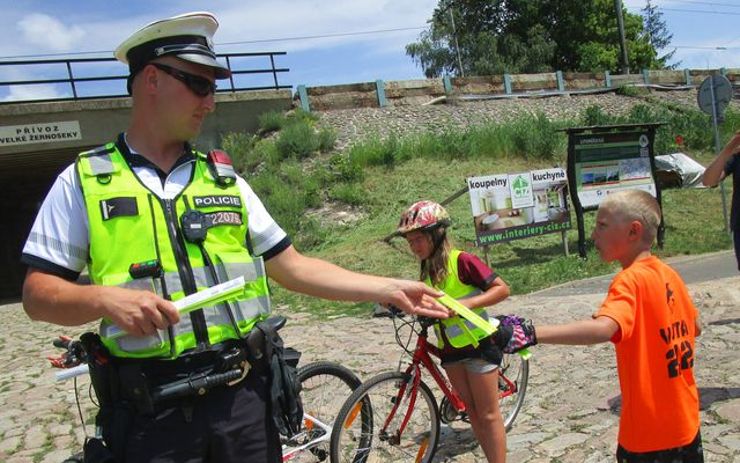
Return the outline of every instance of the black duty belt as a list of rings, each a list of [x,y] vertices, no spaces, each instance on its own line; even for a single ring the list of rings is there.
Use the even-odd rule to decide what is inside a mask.
[[[203,395],[211,389],[222,386],[233,385],[242,381],[253,367],[259,370],[265,368],[266,353],[265,332],[261,329],[253,329],[245,339],[227,341],[204,351],[186,353],[174,360],[150,359],[131,359],[117,358],[114,362],[117,366],[119,390],[122,398],[133,401],[139,413],[152,413],[155,405],[193,395]],[[274,317],[259,323],[272,335],[277,336],[277,332],[285,323],[285,317]],[[296,364],[300,354],[294,351],[298,355],[293,355]]]

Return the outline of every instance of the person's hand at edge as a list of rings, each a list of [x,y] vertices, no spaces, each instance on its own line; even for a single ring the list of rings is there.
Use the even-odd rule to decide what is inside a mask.
[[[425,316],[433,318],[449,318],[449,309],[435,299],[443,294],[421,282],[405,280],[392,280],[392,283],[384,290],[384,298],[378,302],[391,304],[411,315]]]

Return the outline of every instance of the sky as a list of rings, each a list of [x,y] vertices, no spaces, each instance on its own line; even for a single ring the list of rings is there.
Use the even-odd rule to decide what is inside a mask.
[[[0,61],[42,59],[111,57],[114,49],[135,30],[152,21],[186,12],[207,9],[215,14],[221,24],[214,38],[217,53],[284,51],[287,55],[275,57],[276,66],[291,69],[279,77],[280,85],[309,86],[424,78],[423,72],[405,53],[405,45],[416,40],[430,18],[438,0],[220,0],[208,2],[131,0],[127,1],[75,0],[66,1],[36,0],[15,1],[0,0],[3,13],[0,17],[0,30],[5,31],[5,40],[0,41]],[[671,46],[677,48],[673,61],[680,61],[679,68],[740,68],[740,0],[652,0],[660,8],[673,38]],[[60,65],[42,66],[0,66],[0,81],[63,78],[66,70]],[[69,91],[60,85],[0,86],[0,100],[55,97]],[[77,65],[74,70],[79,75],[125,74],[127,70],[123,64],[114,63],[105,71]],[[263,68],[270,64],[267,58],[232,62],[232,68],[245,69]],[[237,85],[252,86],[271,84],[271,76],[250,76]],[[645,4],[645,0],[622,0],[629,12],[637,13]],[[80,92],[92,92],[107,84],[87,84]]]

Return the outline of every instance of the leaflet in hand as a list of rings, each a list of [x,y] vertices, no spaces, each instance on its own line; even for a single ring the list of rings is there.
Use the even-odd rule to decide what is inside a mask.
[[[201,308],[211,306],[226,301],[235,299],[237,295],[243,291],[246,279],[242,276],[217,285],[216,285],[195,293],[173,302],[178,311],[181,316]],[[124,330],[117,326],[112,326],[108,328],[108,338],[116,338],[126,334]]]
[[[243,276],[222,283],[195,293],[173,302],[181,315],[187,314],[195,310],[205,307],[210,306],[232,299],[244,289],[245,281]]]

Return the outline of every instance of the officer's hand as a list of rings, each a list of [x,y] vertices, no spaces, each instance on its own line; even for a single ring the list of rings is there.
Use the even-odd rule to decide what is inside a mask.
[[[386,288],[385,297],[381,302],[393,304],[408,314],[424,316],[435,318],[446,318],[450,315],[447,308],[435,299],[443,294],[421,282],[405,280],[393,280],[390,286]]]
[[[135,336],[146,336],[155,334],[158,329],[165,329],[169,326],[175,324],[179,321],[179,313],[172,303],[151,292],[113,287],[101,287],[100,299],[103,315],[128,333]]]

